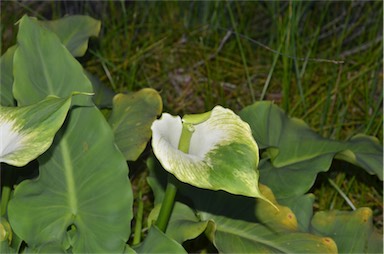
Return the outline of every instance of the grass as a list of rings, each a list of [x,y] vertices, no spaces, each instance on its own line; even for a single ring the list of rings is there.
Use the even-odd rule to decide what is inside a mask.
[[[87,14],[103,21],[100,38],[91,40],[89,53],[80,60],[84,66],[117,92],[126,92],[150,86],[160,91],[164,104],[164,110],[173,114],[204,112],[219,104],[237,111],[256,100],[264,99],[276,101],[290,116],[302,118],[316,131],[322,135],[334,139],[345,140],[358,133],[375,136],[383,143],[383,60],[382,25],[383,7],[381,1],[361,2],[339,2],[289,1],[252,2],[240,1],[174,2],[170,1],[138,2],[105,1],[101,2],[1,2],[2,11],[1,16],[2,52],[15,42],[16,29],[12,25],[24,14],[50,19],[60,17],[66,14]],[[320,176],[313,192],[322,198],[316,204],[316,209],[352,209],[330,182],[334,183],[357,207],[368,206],[374,209],[376,226],[382,230],[382,183],[366,176],[355,177],[349,174],[345,167],[335,164],[329,172]]]

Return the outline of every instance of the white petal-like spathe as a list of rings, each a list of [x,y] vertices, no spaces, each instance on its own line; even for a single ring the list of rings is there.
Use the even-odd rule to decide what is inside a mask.
[[[196,174],[199,174],[200,169],[205,165],[202,159],[192,154],[187,154],[179,150],[178,147],[182,130],[182,122],[180,116],[173,116],[167,113],[163,113],[160,119],[154,121],[151,128],[152,130],[152,145],[154,153],[166,170],[175,175],[175,177],[184,182],[186,178],[192,181],[196,181]],[[200,172],[200,176],[204,176],[204,172]]]
[[[7,160],[3,160],[4,157],[10,153],[14,152],[23,147],[23,141],[25,140],[22,135],[18,132],[19,129],[14,121],[6,121],[8,120],[0,116],[0,138],[1,136],[0,143],[0,162],[7,162]]]
[[[165,170],[172,174],[181,181],[197,187],[215,190],[224,190],[231,193],[254,197],[264,198],[261,194],[258,188],[258,176],[257,167],[259,160],[257,145],[252,136],[251,130],[248,124],[241,120],[241,118],[231,111],[220,106],[216,106],[211,112],[210,117],[202,122],[194,124],[188,154],[178,150],[178,146],[183,126],[180,117],[175,117],[168,114],[164,113],[160,119],[155,121],[152,126],[153,135],[152,140],[153,151]]]
[[[235,114],[231,110],[218,106],[217,106],[212,109],[211,117],[207,120],[195,126],[195,131],[192,136],[190,143],[189,153],[197,156],[202,159],[205,158],[205,155],[220,145],[221,146],[234,142],[244,142],[246,143],[257,151],[258,149],[257,145],[252,136],[249,125],[241,120],[240,117]]]

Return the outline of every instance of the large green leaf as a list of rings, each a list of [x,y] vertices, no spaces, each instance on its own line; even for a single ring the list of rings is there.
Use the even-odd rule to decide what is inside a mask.
[[[290,118],[279,108],[271,102],[262,101],[254,104],[243,109],[240,113],[241,118],[250,124],[253,136],[261,149],[265,149],[263,156],[264,158],[260,164],[260,181],[271,188],[278,199],[300,196],[307,192],[313,184],[318,173],[324,171],[328,171],[334,157],[348,161],[362,167],[370,174],[375,174],[381,179],[383,179],[383,163],[382,159],[383,149],[376,138],[360,135],[354,137],[350,140],[345,142],[337,141],[324,138],[317,134],[312,130],[301,120],[294,118]]]
[[[122,252],[130,233],[130,221],[132,217],[132,195],[125,160],[114,144],[112,132],[99,111],[94,106],[85,108],[77,108],[70,111],[69,119],[65,126],[58,134],[52,147],[38,159],[40,166],[40,174],[37,179],[24,181],[15,189],[14,196],[10,202],[8,212],[10,221],[14,231],[32,247],[37,247],[46,243],[58,241],[63,243],[67,237],[67,228],[74,224],[76,230],[72,238],[72,247],[74,252]]]
[[[316,213],[311,222],[311,231],[319,235],[331,237],[336,242],[340,253],[383,253],[383,236],[375,230],[372,221],[372,210],[369,208],[360,208],[353,212],[343,211],[325,211]]]
[[[13,78],[13,59],[14,53],[16,49],[16,46],[12,46],[14,47],[11,47],[1,56],[0,61],[0,105],[7,106],[14,106],[14,100],[12,92]]]
[[[281,167],[308,160],[327,154],[334,156],[340,154],[340,157],[347,158],[365,169],[371,174],[376,174],[383,180],[382,163],[382,147],[376,138],[360,135],[356,136],[347,142],[343,142],[327,139],[322,137],[309,128],[302,120],[295,118],[290,118],[277,106],[271,102],[263,101],[254,104],[243,109],[239,114],[243,119],[250,124],[253,135],[262,150],[265,148],[275,167]]]
[[[199,206],[199,214],[201,219],[206,221],[208,220],[212,222],[207,232],[209,237],[220,252],[225,253],[274,253],[278,252],[283,253],[333,253],[337,252],[337,248],[332,239],[325,237],[321,237],[305,232],[299,230],[296,218],[294,214],[289,208],[275,204],[280,209],[278,211],[267,203],[261,200],[253,201],[253,207],[251,200],[247,201],[243,200],[243,205],[237,200],[235,204],[223,196],[213,194],[203,196],[204,201]],[[269,200],[273,201],[274,197],[267,187],[260,185],[260,190]],[[252,217],[253,211],[256,217],[251,220],[246,220],[247,217]]]
[[[108,252],[123,252],[130,233],[130,223],[132,216],[132,194],[126,161],[114,143],[113,133],[102,114],[90,101],[80,98],[79,102],[83,105],[70,110],[67,120],[55,137],[53,145],[39,159],[39,178],[24,181],[15,188],[13,199],[9,203],[8,213],[10,222],[14,232],[27,242],[28,246],[37,250],[50,243],[54,243],[53,248],[59,242],[63,251],[70,248],[74,253]],[[92,88],[81,67],[53,33],[43,28],[34,20],[24,16],[19,23],[18,48],[15,53],[14,66],[15,81],[14,86],[15,97],[21,105],[31,104],[50,94],[63,97],[75,91],[91,92]]]
[[[81,56],[85,54],[88,44],[88,40],[90,36],[97,36],[100,30],[101,22],[87,16],[74,15],[62,18],[62,19],[51,21],[39,21],[39,23],[49,29],[57,35],[61,41],[74,56]],[[12,92],[13,78],[13,57],[17,46],[11,46],[0,59],[0,66],[1,70],[0,81],[0,105],[7,106],[14,106],[14,100]],[[99,91],[94,90],[97,96],[95,99],[98,103],[100,99]],[[97,86],[96,81],[95,84]]]
[[[62,125],[65,119],[71,103],[71,97],[64,99],[53,97],[49,97],[44,100],[30,106],[18,107],[4,107],[0,106],[0,134],[1,138],[0,147],[0,162],[4,162],[11,165],[18,166],[23,166],[35,159],[41,154],[49,148],[53,141],[54,136]]]
[[[18,47],[14,56],[14,82],[13,93],[19,105],[27,105],[32,104],[44,98],[48,95],[55,95],[63,98],[71,95],[73,91],[86,92],[92,92],[92,87],[82,70],[82,66],[73,58],[69,51],[65,48],[56,35],[40,26],[38,21],[25,16],[19,21],[19,32],[17,37]]]
[[[179,241],[190,238],[181,237],[187,233],[188,237],[196,236],[198,226],[206,226],[206,233],[220,253],[273,253],[277,252],[288,253],[334,253],[338,250],[332,239],[317,236],[302,230],[297,221],[295,214],[287,207],[277,204],[272,193],[266,186],[260,185],[260,189],[265,197],[275,203],[279,210],[277,210],[264,200],[230,194],[223,191],[213,191],[201,189],[185,184],[179,183],[178,199],[196,209],[199,220],[193,220],[195,216],[189,215],[189,219],[183,219],[187,208],[176,203],[166,233]],[[158,164],[152,163],[150,169],[151,188],[153,185],[156,199],[162,196],[163,179],[167,176],[157,169]],[[201,221],[206,223],[201,225]]]
[[[92,18],[88,16],[76,15],[70,15],[57,20],[49,21],[40,21],[41,25],[47,28],[56,34],[64,45],[70,51],[72,55],[78,57],[84,55],[88,47],[88,41],[89,37],[94,36],[98,36],[101,26],[101,22]]]
[[[282,199],[296,197],[303,195],[313,186],[318,173],[326,171],[330,168],[332,161],[332,156],[324,155],[313,159],[282,167],[274,167],[271,161],[267,158],[262,159],[259,165],[260,178],[260,182],[270,187],[273,191],[276,198],[280,200]]]
[[[152,226],[149,230],[149,232],[145,240],[139,245],[134,247],[134,250],[138,253],[144,253],[142,254],[151,253],[187,253],[182,246],[159,230],[156,226]]]
[[[162,111],[162,101],[160,96],[156,90],[148,88],[145,88],[140,91],[128,94],[117,94],[113,100],[113,108],[112,113],[109,119],[109,122],[115,134],[116,143],[125,156],[126,160],[135,161],[144,150],[151,136],[151,126],[153,122]]]

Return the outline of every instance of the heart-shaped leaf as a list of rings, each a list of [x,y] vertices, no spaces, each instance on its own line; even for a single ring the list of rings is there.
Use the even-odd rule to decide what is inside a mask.
[[[144,150],[151,136],[151,126],[153,122],[162,111],[162,101],[160,96],[156,90],[148,88],[145,88],[140,91],[128,94],[117,94],[113,100],[113,109],[110,117],[109,122],[115,134],[115,140],[117,145],[125,156],[126,160],[135,161]]]
[[[42,27],[37,20],[24,16],[19,22],[19,30],[17,38],[18,46],[14,56],[14,81],[13,94],[19,105],[29,105],[34,103],[43,99],[48,95],[54,95],[65,98],[71,95],[73,91],[76,91],[88,93],[92,93],[92,87],[82,70],[82,66],[75,60],[67,49],[63,45],[55,34]],[[84,98],[74,98],[74,100],[80,99],[84,102]]]
[[[322,137],[309,128],[302,120],[295,118],[290,118],[279,108],[271,102],[263,101],[254,104],[243,109],[240,113],[241,118],[249,123],[254,137],[258,143],[261,149],[265,148],[275,167],[281,167],[315,158],[319,156],[329,154],[333,156],[341,153],[340,157],[347,157],[358,165],[362,167],[372,174],[374,173],[378,175],[380,179],[383,179],[382,164],[382,148],[376,138],[360,135],[347,142],[343,142],[327,139]]]
[[[92,18],[88,16],[76,15],[70,15],[57,20],[49,21],[39,21],[40,24],[55,33],[59,38],[62,43],[71,53],[74,57],[79,57],[84,55],[88,47],[88,43],[89,37],[98,36],[99,32],[100,32],[101,22]]]
[[[53,145],[39,159],[39,177],[32,180],[25,180],[15,188],[14,195],[8,206],[9,220],[14,231],[34,250],[51,243],[59,243],[62,251],[70,249],[73,253],[110,252],[123,252],[130,233],[130,223],[132,216],[132,194],[126,161],[114,143],[113,133],[100,111],[88,100],[74,98],[82,105],[70,110],[67,120],[55,137]],[[18,46],[14,58],[14,94],[20,105],[32,104],[50,94],[63,97],[75,91],[91,92],[92,88],[80,65],[52,32],[41,27],[37,21],[24,16],[19,23]]]
[[[54,136],[64,122],[71,103],[71,96],[67,99],[62,99],[53,97],[49,97],[44,100],[30,106],[18,107],[4,107],[0,106],[0,134],[1,138],[0,147],[0,162],[4,162],[11,165],[18,166],[23,166],[37,157],[49,148],[52,143]]]
[[[336,141],[321,137],[312,130],[301,120],[294,118],[290,118],[279,108],[271,102],[262,101],[254,104],[243,109],[240,114],[243,120],[249,123],[253,136],[258,143],[260,148],[265,150],[263,156],[265,157],[260,164],[260,181],[270,187],[278,199],[288,198],[302,195],[310,189],[314,182],[318,173],[324,171],[328,171],[334,157],[342,159],[362,167],[370,174],[375,174],[381,179],[383,179],[383,163],[382,159],[383,149],[376,138],[360,135],[356,136],[347,142]]]
[[[127,167],[125,160],[114,144],[112,131],[102,115],[95,107],[81,107],[70,111],[69,119],[64,128],[58,133],[53,145],[48,151],[38,158],[40,175],[37,179],[23,181],[15,190],[13,199],[9,202],[8,214],[13,230],[32,247],[36,248],[48,242],[60,242],[64,245],[65,240],[68,236],[67,230],[72,224],[77,228],[71,239],[73,252],[122,252],[130,233],[130,221],[132,217],[132,196]]]
[[[50,21],[38,21],[40,25],[44,26],[56,34],[61,41],[74,56],[81,56],[85,54],[88,44],[89,37],[98,35],[100,30],[101,22],[87,16],[73,15],[75,16],[68,16],[58,20]],[[4,106],[14,106],[14,99],[12,91],[13,81],[13,58],[17,45],[9,48],[6,52],[0,59],[0,66],[1,70],[0,81],[0,104]],[[95,99],[99,100],[99,91],[94,90],[98,97]]]

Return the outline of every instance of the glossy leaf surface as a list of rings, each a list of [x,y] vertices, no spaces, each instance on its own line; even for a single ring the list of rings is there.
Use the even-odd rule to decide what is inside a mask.
[[[18,47],[14,56],[14,84],[13,91],[15,99],[18,101],[18,105],[27,105],[32,104],[43,99],[48,95],[55,95],[63,98],[71,95],[73,91],[92,93],[92,87],[82,70],[82,66],[73,58],[69,51],[65,48],[56,35],[40,26],[37,20],[24,16],[19,23],[19,32],[17,37]],[[84,98],[74,98],[80,99],[84,102]]]
[[[280,209],[278,211],[268,203],[261,199],[256,199],[237,195],[233,195],[222,191],[213,191],[201,189],[185,184],[179,183],[179,202],[186,202],[196,210],[198,221],[194,222],[191,220],[185,222],[183,230],[179,230],[180,223],[186,208],[182,208],[176,205],[171,218],[166,233],[173,236],[180,234],[189,227],[189,233],[191,237],[194,231],[202,222],[206,222],[206,233],[220,253],[333,253],[337,252],[337,247],[332,239],[315,235],[301,230],[294,213],[287,207],[277,204],[272,193],[266,186],[260,185],[260,189],[263,195],[274,203]],[[151,187],[154,186],[155,196],[156,199],[161,198],[163,190],[163,182],[166,176],[156,169],[157,165],[154,162],[150,171]]]
[[[100,32],[101,22],[88,16],[76,15],[70,15],[57,20],[49,21],[39,21],[40,24],[55,33],[59,38],[62,43],[71,53],[74,57],[79,57],[84,55],[88,47],[88,43],[89,37],[98,36],[99,32]]]
[[[103,116],[89,99],[75,98],[81,105],[70,110],[67,120],[55,137],[53,145],[39,159],[39,175],[36,179],[24,181],[16,187],[13,198],[9,204],[8,214],[12,229],[33,249],[39,249],[50,243],[59,243],[62,251],[69,249],[75,253],[116,252],[123,252],[130,233],[130,223],[132,216],[132,194],[126,161],[114,143],[113,132]],[[75,91],[91,92],[92,88],[80,65],[52,32],[40,27],[39,23],[25,15],[19,23],[18,48],[15,53],[14,68],[15,81],[14,86],[15,97],[21,105],[31,104],[50,94],[63,97]]]
[[[278,199],[294,197],[302,195],[308,191],[313,184],[318,173],[328,170],[334,157],[342,159],[355,164],[363,168],[370,174],[375,174],[381,179],[383,179],[383,163],[382,159],[383,149],[376,138],[361,135],[355,136],[351,140],[344,142],[337,141],[324,138],[317,134],[312,130],[301,120],[294,118],[290,118],[279,108],[271,102],[258,102],[243,109],[240,113],[240,115],[244,121],[248,122],[251,127],[253,136],[258,143],[261,149],[266,149],[263,155],[265,158],[260,165],[260,181],[270,187]]]
[[[153,122],[162,111],[162,101],[160,96],[156,90],[148,88],[146,88],[137,92],[126,94],[117,94],[113,100],[113,109],[110,117],[109,122],[115,135],[115,140],[117,145],[125,156],[126,160],[135,161],[143,151],[152,135],[151,130],[151,126]]]
[[[37,179],[23,181],[15,190],[14,196],[9,205],[9,216],[11,224],[16,233],[33,248],[50,241],[64,241],[67,237],[67,228],[73,225],[78,229],[72,237],[73,251],[78,252],[109,252],[122,251],[129,236],[130,228],[132,197],[125,160],[113,143],[113,135],[107,123],[103,121],[103,116],[95,107],[71,109],[69,121],[66,125],[58,134],[52,147],[38,159],[40,166],[40,174]],[[94,138],[97,133],[98,139]],[[92,128],[92,132],[87,131]]]
[[[238,201],[238,205],[225,205],[225,203],[232,200],[227,198],[223,199],[213,194],[202,202],[206,203],[199,209],[201,219],[212,221],[214,226],[208,228],[208,234],[215,246],[220,252],[231,253],[273,253],[277,252],[284,253],[333,253],[337,252],[337,248],[332,239],[318,236],[308,233],[299,231],[296,217],[289,208],[275,204],[279,208],[279,212],[263,200],[258,200],[252,204],[251,200],[242,202]],[[275,200],[271,191],[266,187],[261,184],[260,188],[263,194],[270,200]],[[223,204],[218,208],[213,208],[214,205],[218,206],[219,201]],[[204,206],[204,211],[200,211]]]

